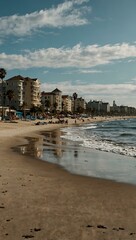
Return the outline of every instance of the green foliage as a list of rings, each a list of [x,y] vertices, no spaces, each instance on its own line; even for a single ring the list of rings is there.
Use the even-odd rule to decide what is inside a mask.
[[[11,102],[11,101],[14,97],[14,91],[12,90],[8,90],[6,94],[10,102]]]
[[[6,74],[6,70],[4,68],[0,68],[0,78],[3,80],[5,78]]]

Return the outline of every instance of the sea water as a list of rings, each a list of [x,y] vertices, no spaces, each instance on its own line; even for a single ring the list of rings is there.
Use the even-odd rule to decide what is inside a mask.
[[[84,124],[85,125],[77,125],[64,128],[55,132],[45,133],[43,153],[42,159],[59,165],[72,173],[87,176],[100,178],[114,180],[119,182],[123,182],[127,183],[136,184],[136,119],[123,119],[121,120],[107,121]]]
[[[91,149],[95,149],[101,151],[110,152],[123,155],[132,157],[136,157],[136,119],[127,119],[125,120],[118,120],[93,123],[87,124],[83,126],[75,127],[71,127],[63,129],[62,130],[65,134],[62,138],[68,139],[72,141],[78,141],[80,145]]]
[[[126,120],[111,121],[108,121],[92,123],[81,125],[70,126],[65,128],[57,129],[53,131],[43,132],[43,140],[39,139],[28,138],[28,144],[23,145],[18,147],[18,150],[23,154],[28,154],[35,157],[48,162],[52,163],[57,164],[61,167],[74,174],[82,175],[92,177],[100,178],[122,182],[136,185],[136,119],[130,119]]]

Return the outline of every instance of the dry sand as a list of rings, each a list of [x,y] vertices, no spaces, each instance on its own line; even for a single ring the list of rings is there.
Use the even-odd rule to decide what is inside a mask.
[[[38,136],[38,131],[52,129],[59,126],[55,124],[40,126],[35,126],[33,122],[18,121],[18,123],[0,123],[0,240],[10,239],[11,240],[31,239],[40,240],[120,240],[136,239],[136,186],[118,183],[110,181],[87,177],[73,175],[53,164],[51,164],[16,153],[10,148],[22,143],[23,139],[22,136]],[[73,120],[69,123],[74,123]]]

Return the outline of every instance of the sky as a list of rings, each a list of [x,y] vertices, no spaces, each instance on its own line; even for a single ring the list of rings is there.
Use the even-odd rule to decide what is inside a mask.
[[[0,68],[6,69],[7,73],[5,80],[16,75],[20,75],[24,77],[37,78],[41,81],[41,91],[52,91],[58,87],[64,94],[72,95],[75,91],[79,97],[83,97],[87,102],[91,100],[100,100],[108,102],[112,105],[114,99],[117,105],[126,105],[136,107],[136,12],[136,0],[42,0],[25,0],[21,1],[15,0],[0,0],[1,5],[0,16]]]

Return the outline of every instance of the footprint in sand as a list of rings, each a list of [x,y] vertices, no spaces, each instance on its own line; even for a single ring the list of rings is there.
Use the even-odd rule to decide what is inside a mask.
[[[3,193],[7,193],[9,191],[6,190],[4,191],[1,192]]]
[[[113,227],[112,230],[115,231],[125,231],[125,228],[121,227],[115,228],[117,227]],[[102,229],[107,229],[107,227],[103,225],[97,225],[97,228]],[[89,224],[90,225],[85,226],[88,228],[91,228],[96,226],[93,226]],[[132,233],[128,233],[130,236],[131,234],[131,236],[136,234],[135,232],[130,232]],[[102,232],[105,233],[107,232]]]
[[[22,237],[26,239],[30,238],[34,238],[34,236],[32,235],[23,235]]]
[[[0,207],[1,209],[6,207],[2,205]]]
[[[33,228],[35,229],[30,229],[30,232],[36,232],[41,231],[41,228]],[[34,236],[32,235],[23,235],[22,237],[27,239],[30,238],[34,238]]]

